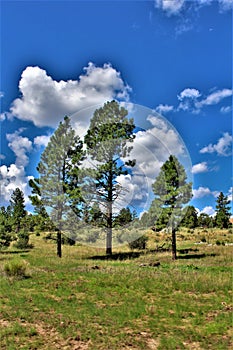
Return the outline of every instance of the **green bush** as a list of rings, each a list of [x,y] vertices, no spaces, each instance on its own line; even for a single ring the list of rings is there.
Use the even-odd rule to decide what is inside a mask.
[[[4,265],[4,270],[5,274],[9,277],[13,277],[22,278],[26,277],[26,265],[24,262],[16,260],[12,260],[14,261],[9,262]]]
[[[148,237],[144,236],[142,236],[137,239],[133,241],[128,243],[129,247],[132,251],[134,249],[138,249],[142,250],[146,249],[147,241],[148,241]]]
[[[31,248],[33,247],[29,245],[29,233],[25,230],[21,230],[18,234],[18,238],[15,244],[14,243],[14,247],[18,248],[19,249]]]

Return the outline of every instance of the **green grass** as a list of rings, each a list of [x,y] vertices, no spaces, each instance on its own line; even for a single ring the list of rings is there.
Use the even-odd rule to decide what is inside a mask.
[[[178,261],[171,261],[171,252],[153,252],[149,250],[130,259],[131,254],[127,247],[122,247],[118,256],[114,255],[114,260],[105,260],[103,250],[78,246],[63,246],[63,259],[56,258],[56,248],[54,243],[44,242],[42,236],[31,235],[31,241],[35,248],[27,252],[0,253],[0,329],[1,349],[92,349],[117,349],[157,349],[161,350],[186,349],[231,349],[232,329],[232,246],[200,244],[194,244],[202,233],[191,234],[184,232],[186,239],[178,242]],[[27,266],[27,278],[19,279],[9,278],[4,272],[4,266],[14,261],[17,255],[17,261]],[[212,241],[229,239],[225,232],[215,234],[211,233]],[[159,244],[157,235],[155,243],[153,234],[149,234],[150,238],[150,248],[153,249]],[[148,263],[160,261],[160,267],[150,267]],[[161,235],[161,242],[165,238]],[[141,267],[142,263],[147,266]]]

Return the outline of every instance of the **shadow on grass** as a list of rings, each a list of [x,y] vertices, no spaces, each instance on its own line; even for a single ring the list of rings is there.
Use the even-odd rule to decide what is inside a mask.
[[[190,254],[176,257],[178,258],[176,259],[200,259],[208,257],[214,257],[218,254],[213,253],[209,254],[202,253],[204,254]]]
[[[111,255],[97,255],[89,257],[88,258],[88,259],[93,260],[122,260],[133,259],[137,258],[142,254],[144,254],[144,252],[136,252],[132,251],[134,252],[126,252],[118,253],[114,253]]]
[[[14,250],[10,251],[0,251],[0,255],[3,254],[19,254],[26,253],[30,252],[30,249],[26,249],[28,250],[18,250],[12,251]]]
[[[197,252],[200,250],[196,248],[195,249],[191,248],[186,248],[188,249],[177,249],[177,253],[178,252],[181,254],[189,254],[189,252]]]

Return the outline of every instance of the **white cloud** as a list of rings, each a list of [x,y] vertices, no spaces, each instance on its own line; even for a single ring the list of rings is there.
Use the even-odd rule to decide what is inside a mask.
[[[4,160],[6,158],[5,155],[1,154],[0,155],[0,160]]]
[[[15,162],[17,166],[26,166],[28,163],[28,158],[29,160],[27,153],[31,151],[32,151],[32,143],[27,137],[23,137],[19,134],[22,133],[24,129],[20,129],[11,134],[6,134],[6,138],[9,142],[8,144],[9,148],[13,151],[16,157],[16,162]]]
[[[192,88],[186,88],[178,95],[177,96],[177,97],[180,102],[179,107],[178,105],[178,110],[190,111],[194,112],[196,111],[196,107],[197,99],[201,96],[201,92],[200,94],[199,90]]]
[[[25,196],[25,204],[29,203],[30,201],[28,197],[29,193],[30,193],[30,189],[28,185],[28,181],[30,177],[25,175],[25,171],[23,166],[18,166],[15,164],[11,164],[8,168],[5,164],[0,167],[0,189],[1,187],[0,200],[2,202],[9,202],[11,196],[13,191],[18,187],[19,188],[24,192]]]
[[[6,118],[6,117],[5,113],[1,113],[0,116],[0,121],[4,121]]]
[[[210,5],[215,1],[213,0],[196,0],[193,2],[189,0],[155,0],[155,7],[164,11],[168,16],[173,15],[179,15],[187,2],[195,11],[198,11],[201,7],[205,6]],[[216,0],[218,1],[220,13],[222,13],[226,11],[231,10],[233,5],[233,0]]]
[[[203,213],[213,217],[214,215],[215,217],[215,209],[211,206],[207,206],[203,208],[200,213]]]
[[[233,201],[233,187],[230,187],[230,188],[227,195],[228,200],[231,202]]]
[[[163,10],[164,11],[169,15],[175,15],[179,13],[182,9],[183,6],[185,2],[185,0],[155,0],[155,7]]]
[[[193,189],[193,199],[196,199],[204,197],[209,195],[213,195],[212,194],[211,190],[207,187],[201,187],[203,186],[199,187],[198,189]]]
[[[200,153],[217,153],[217,155],[223,156],[227,156],[231,155],[231,150],[232,152],[231,146],[233,138],[227,131],[226,133],[224,133],[222,137],[218,140],[216,144],[210,144],[200,150]]]
[[[220,11],[223,12],[230,10],[232,10],[233,4],[233,0],[219,0]]]
[[[190,98],[194,99],[199,97],[201,96],[200,92],[196,89],[192,88],[187,88],[183,90],[180,94],[180,95],[177,96],[179,100],[183,100],[185,98]]]
[[[224,89],[216,91],[212,93],[203,100],[197,103],[197,107],[200,108],[206,105],[212,105],[217,104],[222,100],[225,98],[232,96],[233,90],[231,89],[224,88]]]
[[[157,106],[155,110],[156,110],[156,112],[163,115],[164,114],[170,112],[174,110],[174,107],[170,105],[164,104],[166,105],[161,104]]]
[[[29,160],[28,153],[32,151],[32,142],[26,137],[19,135],[25,130],[21,128],[13,133],[11,134],[7,134],[6,137],[9,142],[8,145],[10,149],[14,152],[16,158],[14,163],[10,164],[9,166],[3,165],[0,168],[0,182],[1,194],[0,192],[1,201],[5,201],[8,202],[10,198],[13,191],[18,187],[24,192],[25,196],[25,203],[29,203],[28,194],[29,196],[30,190],[28,184],[29,177],[25,173],[25,166],[27,166]]]
[[[71,115],[85,108],[102,103],[115,98],[123,99],[127,101],[129,97],[130,88],[123,81],[119,73],[109,64],[104,64],[103,67],[96,67],[93,63],[89,63],[84,69],[84,74],[80,75],[77,80],[60,81],[58,82],[54,80],[48,75],[46,71],[38,67],[28,67],[23,71],[19,85],[19,89],[21,97],[14,100],[10,109],[10,117],[16,117],[22,120],[31,121],[37,126],[47,126],[56,127],[61,119],[66,115]],[[88,124],[89,119],[87,122],[82,121]]]
[[[214,198],[218,197],[219,193],[219,191],[212,191],[207,187],[203,187],[201,186],[197,189],[193,189],[193,199],[197,199],[202,198],[206,196],[210,196],[209,195],[216,197]]]
[[[222,108],[221,106],[220,112],[224,114],[230,113],[232,110],[232,106],[223,106]]]
[[[228,97],[232,96],[233,90],[226,88],[212,92],[204,98],[200,99],[202,95],[200,91],[194,88],[185,88],[181,93],[177,95],[177,97],[180,102],[178,106],[177,111],[182,110],[191,112],[195,114],[198,114],[201,110],[203,108],[207,106],[215,105],[219,103],[224,99]],[[230,106],[226,106],[228,107],[221,107],[221,113],[227,113],[231,111],[232,107]]]
[[[38,147],[42,147],[40,146],[46,147],[49,141],[51,136],[49,135],[39,135],[41,136],[36,136],[34,139],[33,143]]]
[[[0,91],[0,99],[4,97],[4,92]]]
[[[206,172],[209,170],[207,164],[207,162],[203,162],[201,163],[195,164],[192,168],[192,173],[194,174]]]

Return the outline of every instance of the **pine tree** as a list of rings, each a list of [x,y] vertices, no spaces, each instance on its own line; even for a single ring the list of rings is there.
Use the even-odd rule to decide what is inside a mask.
[[[13,225],[15,228],[16,233],[18,233],[22,227],[22,221],[24,217],[25,217],[27,213],[25,209],[25,205],[24,194],[19,188],[16,188],[13,192],[11,196],[10,203],[12,214]]]
[[[106,254],[112,254],[112,231],[114,218],[113,215],[113,205],[122,190],[121,186],[117,181],[117,177],[123,174],[126,175],[128,171],[125,166],[134,166],[135,162],[131,161],[123,162],[121,158],[128,157],[132,148],[128,144],[134,140],[134,136],[133,131],[135,127],[132,119],[125,118],[128,113],[126,109],[122,107],[115,101],[105,103],[103,107],[96,110],[91,120],[90,126],[85,139],[88,154],[95,164],[95,171],[90,176],[92,185],[91,189],[93,193],[92,200],[101,203],[101,209],[104,215],[105,224],[107,233],[106,240]]]
[[[83,145],[78,136],[76,136],[73,128],[71,127],[69,118],[65,117],[63,122],[61,122],[51,138],[47,146],[43,152],[37,168],[40,177],[30,184],[34,189],[34,193],[39,194],[39,200],[37,203],[41,210],[45,207],[56,227],[57,235],[57,256],[62,257],[62,231],[64,219],[72,208],[78,212],[79,211],[78,206],[81,200],[81,196],[78,181],[78,177],[79,165],[83,158]],[[37,201],[34,198],[34,203]]]
[[[12,232],[12,219],[9,206],[7,210],[2,206],[0,209],[0,249],[8,247],[13,239],[14,241],[14,236]]]
[[[192,184],[186,182],[187,178],[184,167],[181,165],[176,157],[172,155],[170,155],[169,159],[165,162],[161,168],[161,170],[154,183],[152,186],[155,197],[154,201],[152,203],[151,207],[155,206],[157,208],[161,210],[161,214],[165,210],[168,217],[168,225],[171,231],[172,237],[172,255],[173,259],[176,259],[176,234],[177,226],[181,219],[182,215],[182,208],[184,204],[188,203],[192,196]]]
[[[198,219],[197,212],[194,206],[188,206],[188,207],[184,209],[184,217],[181,222],[181,225],[188,228],[192,229],[196,227],[197,227],[198,223]]]
[[[231,215],[230,210],[230,206],[228,206],[230,202],[227,197],[221,191],[216,201],[216,213],[215,222],[216,226],[222,229],[224,228],[228,228],[229,226],[229,220]]]

